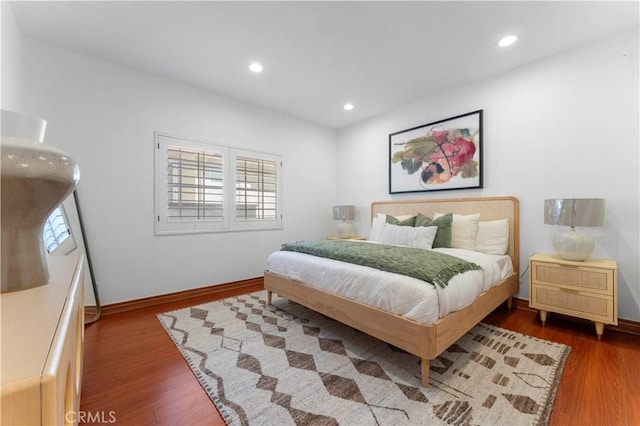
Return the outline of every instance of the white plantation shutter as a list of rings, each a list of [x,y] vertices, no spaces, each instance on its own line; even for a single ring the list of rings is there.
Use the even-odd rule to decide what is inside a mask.
[[[51,254],[67,254],[76,247],[69,231],[70,227],[63,208],[61,205],[55,209],[46,220],[44,225],[43,236],[44,243],[48,253]]]
[[[278,156],[242,150],[232,149],[231,153],[233,164],[233,181],[235,185],[235,209],[234,226],[238,229],[272,229],[281,227],[280,206],[281,196],[280,194],[281,160]]]
[[[279,156],[243,150],[156,133],[156,233],[160,234],[265,229],[280,229],[282,225],[281,204],[281,175],[282,163]]]
[[[223,220],[223,199],[224,195],[223,188],[223,159],[220,153],[209,151],[198,150],[168,145],[167,150],[168,210],[168,221],[180,220]]]

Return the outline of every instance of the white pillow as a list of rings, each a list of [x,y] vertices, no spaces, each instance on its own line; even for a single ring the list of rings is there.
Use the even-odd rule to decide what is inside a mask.
[[[414,227],[385,224],[381,242],[385,244],[391,244],[409,246],[424,249],[431,249],[437,230],[437,226],[423,227]]]
[[[382,234],[386,223],[386,215],[378,212],[372,221],[371,228],[368,240],[376,242],[381,242],[382,238]]]
[[[453,213],[451,243],[451,247],[455,248],[471,250],[475,250],[475,243],[480,215],[479,213],[477,214],[466,215],[454,214]],[[444,215],[440,213],[435,213],[434,219]]]
[[[508,219],[502,219],[500,220],[496,220],[483,222],[479,222],[478,227],[475,244],[475,251],[490,254],[503,255],[507,252],[509,240],[509,224]]]

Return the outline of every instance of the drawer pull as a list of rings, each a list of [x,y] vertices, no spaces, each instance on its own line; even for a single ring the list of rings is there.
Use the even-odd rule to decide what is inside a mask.
[[[560,291],[569,293],[573,293],[576,294],[580,292],[580,290],[566,288],[560,287]]]

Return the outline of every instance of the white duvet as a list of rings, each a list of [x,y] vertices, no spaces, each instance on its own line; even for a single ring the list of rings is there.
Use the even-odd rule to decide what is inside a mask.
[[[267,270],[272,272],[326,291],[423,323],[432,323],[451,312],[461,309],[471,304],[480,293],[489,289],[514,273],[510,256],[491,255],[469,250],[447,248],[433,249],[478,264],[483,270],[465,272],[454,277],[445,288],[413,278],[376,269],[296,252],[278,251],[271,254],[267,261]]]

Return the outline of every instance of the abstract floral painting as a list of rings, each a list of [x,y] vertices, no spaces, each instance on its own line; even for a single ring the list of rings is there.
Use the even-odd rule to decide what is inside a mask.
[[[455,189],[482,188],[482,161],[481,150],[482,128],[482,110],[475,111],[390,134],[389,139],[389,193],[397,193]]]

